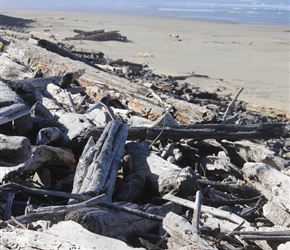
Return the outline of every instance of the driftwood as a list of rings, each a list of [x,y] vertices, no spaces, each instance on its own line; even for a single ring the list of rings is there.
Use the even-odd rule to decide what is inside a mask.
[[[173,250],[182,249],[194,250],[194,249],[198,250],[209,249],[217,249],[217,248],[208,243],[206,240],[199,236],[198,231],[187,221],[183,218],[177,215],[170,211],[165,217],[163,221],[163,226],[165,230],[169,233],[171,237],[169,239],[167,244],[168,248]]]
[[[6,47],[6,51],[13,59],[18,61],[28,67],[37,70],[41,69],[43,73],[53,76],[58,75],[62,75],[66,73],[74,73],[74,77],[78,79],[79,83],[87,89],[87,93],[92,97],[99,96],[101,92],[110,91],[113,98],[117,98],[122,102],[126,103],[129,108],[141,113],[145,117],[152,119],[161,116],[165,109],[160,107],[158,101],[152,98],[146,97],[147,91],[144,87],[139,87],[125,79],[110,75],[109,74],[93,68],[80,62],[63,57],[44,50],[34,45],[19,41],[12,43]],[[186,106],[187,110],[180,111],[178,117],[180,117],[179,122],[186,123],[196,122],[198,114],[201,118],[206,113],[208,117],[212,117],[212,111],[206,110],[198,105],[192,104],[186,104]],[[172,100],[175,106],[181,102]],[[20,55],[19,51],[24,54],[20,58]],[[41,60],[38,55],[42,55]],[[183,106],[185,104],[181,101]],[[198,111],[199,107],[201,111]]]
[[[282,170],[289,166],[289,160],[288,162],[274,152],[268,149],[264,146],[263,145],[252,142],[246,140],[242,141],[236,141],[234,142],[223,140],[222,145],[235,151],[241,158],[244,162],[242,163],[249,162],[260,162],[271,166],[279,170]],[[252,136],[251,139],[253,139]]]
[[[276,169],[270,166],[263,163],[245,163],[243,169],[244,176],[248,183],[253,186],[261,192],[268,200],[273,202],[283,209],[289,211],[290,211],[290,198],[289,200],[290,192],[290,177],[282,173]]]
[[[124,36],[120,35],[118,30],[113,31],[109,30],[105,30],[104,29],[100,30],[90,31],[75,30],[73,31],[79,34],[77,36],[71,37],[66,38],[66,40],[84,40],[103,41],[114,40],[123,41],[127,41],[127,38]]]
[[[1,63],[0,66],[0,74],[2,79],[7,80],[23,79],[30,78],[32,77],[33,73],[30,69],[15,62],[6,54],[1,53],[0,56]]]
[[[174,141],[178,141],[181,139],[185,139],[190,138],[198,140],[211,139],[215,139],[219,140],[221,139],[238,140],[250,138],[253,139],[263,139],[279,137],[285,134],[285,125],[281,124],[268,124],[264,124],[254,125],[238,125],[210,124],[195,124],[188,126],[187,125],[175,127],[166,127],[164,128],[160,126],[158,127],[139,127],[128,127],[128,140],[153,140],[158,137],[159,140],[163,140],[170,139]],[[92,130],[86,132],[88,133],[85,137],[93,136],[94,138],[98,138],[102,132],[104,128],[95,128]]]
[[[15,227],[11,227],[4,229],[0,229],[0,234],[1,248],[6,249],[34,249],[47,250],[48,248],[52,250],[63,249],[92,249],[96,248],[102,250],[109,249],[113,249],[128,250],[132,248],[127,245],[123,242],[119,240],[95,234],[90,232],[78,224],[72,221],[63,221],[43,232],[21,229]]]
[[[38,41],[37,45],[41,47],[41,48],[45,48],[47,50],[58,54],[61,56],[70,58],[70,59],[79,61],[83,62],[88,65],[99,70],[103,70],[99,68],[99,67],[85,59],[74,54],[67,50],[61,49],[60,47],[53,43],[44,39],[42,39]]]
[[[263,207],[263,215],[270,221],[275,225],[282,226],[290,227],[290,215],[289,211],[286,211],[276,204],[276,203],[269,201]]]
[[[0,166],[9,166],[16,165],[25,161],[30,157],[31,153],[31,146],[30,141],[26,137],[14,136],[8,136],[1,134],[0,135]]]
[[[144,141],[143,143],[128,143],[125,148],[126,154],[130,156],[131,162],[128,164],[132,165],[132,173],[119,183],[121,187],[117,193],[117,197],[122,197],[122,200],[133,200],[137,198],[136,196],[141,193],[146,194],[146,192],[154,193],[157,195],[164,194],[170,192],[177,193],[183,197],[185,196],[192,195],[196,192],[198,185],[195,176],[190,168],[186,168],[182,169],[177,166],[150,152],[147,145]],[[134,181],[135,177],[137,181]]]
[[[29,173],[34,172],[41,167],[44,166],[54,165],[55,166],[67,166],[75,164],[75,159],[74,155],[71,151],[59,148],[44,145],[40,145],[34,150],[30,158],[25,162],[14,167],[8,167],[2,170],[0,174],[1,174],[0,179],[1,181],[6,180],[6,181],[12,178],[17,175],[21,176]]]
[[[26,133],[31,130],[32,126],[32,121],[29,110],[27,106],[23,101],[20,96],[10,89],[4,82],[0,81],[0,91],[1,95],[0,104],[0,125],[7,124],[6,127],[2,127],[6,130],[6,134],[9,130],[14,132],[17,135],[21,135]],[[9,123],[13,120],[13,124]],[[0,130],[2,129],[0,126]]]
[[[70,212],[66,215],[65,220],[72,220],[79,223],[90,231],[95,233],[100,234],[105,236],[114,237],[122,236],[127,237],[131,235],[135,232],[139,232],[141,229],[143,232],[147,232],[158,226],[160,222],[153,220],[143,218],[139,215],[126,212],[120,211],[116,209],[103,207],[97,207],[93,208],[86,208],[75,210]],[[140,211],[160,216],[164,216],[170,211],[177,213],[181,213],[181,207],[174,204],[174,203],[169,202],[165,204],[160,206],[154,206],[150,204],[144,205],[138,205],[129,203],[121,204],[136,211]]]
[[[74,180],[73,193],[82,194],[98,195],[104,193],[111,197],[114,189],[116,177],[121,164],[121,159],[124,153],[124,147],[127,136],[127,130],[125,126],[118,121],[112,121],[107,126],[102,135],[94,146],[91,138],[88,142],[83,152],[78,164]]]

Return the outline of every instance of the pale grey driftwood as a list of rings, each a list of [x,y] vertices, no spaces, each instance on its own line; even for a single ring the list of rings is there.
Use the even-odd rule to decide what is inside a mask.
[[[218,249],[204,239],[204,238],[200,237],[199,233],[195,227],[193,226],[186,220],[182,217],[170,211],[165,217],[163,221],[163,227],[169,234],[171,236],[168,241],[167,246],[169,250],[178,249],[183,249],[184,246],[187,249],[193,249],[200,250],[207,249],[209,250],[214,249]]]
[[[245,163],[243,168],[243,172],[246,180],[249,184],[249,185],[253,186],[257,189],[270,201],[274,202],[283,209],[290,211],[290,177],[282,173],[273,167],[262,163]]]
[[[121,165],[121,160],[124,153],[124,147],[127,137],[127,129],[125,125],[116,120],[108,123],[104,131],[96,144],[92,146],[93,142],[92,139],[89,140],[79,161],[76,171],[72,193],[98,195],[104,193],[110,197],[112,196],[118,171]]]

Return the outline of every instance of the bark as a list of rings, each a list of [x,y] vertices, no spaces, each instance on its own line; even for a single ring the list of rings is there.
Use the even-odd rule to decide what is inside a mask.
[[[290,177],[282,173],[276,169],[270,166],[263,163],[245,163],[243,168],[244,176],[246,180],[249,184],[257,189],[270,201],[276,204],[283,209],[290,211],[290,198],[289,200],[290,194]]]

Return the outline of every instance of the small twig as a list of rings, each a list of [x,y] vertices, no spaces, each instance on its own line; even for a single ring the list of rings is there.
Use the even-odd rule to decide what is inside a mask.
[[[72,98],[71,93],[68,91],[66,91],[69,104],[70,111],[73,113],[77,113],[76,112]]]
[[[10,217],[13,222],[17,225],[23,229],[27,229],[24,224],[21,223],[17,220],[16,219],[14,216],[12,216]]]
[[[193,214],[192,224],[198,231],[199,229],[199,225],[201,210],[203,196],[201,191],[197,191],[196,193],[195,206]]]
[[[225,113],[223,117],[223,122],[226,123],[226,118],[231,108],[234,104],[240,94],[243,90],[244,89],[243,87],[241,88],[240,89],[236,95],[227,108]]]

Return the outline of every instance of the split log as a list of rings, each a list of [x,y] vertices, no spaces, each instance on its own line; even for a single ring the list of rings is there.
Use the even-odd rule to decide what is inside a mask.
[[[286,169],[289,164],[289,160],[288,162],[274,152],[268,149],[264,146],[260,144],[249,141],[237,141],[233,142],[224,140],[222,140],[222,145],[228,149],[234,150],[242,159],[244,161],[242,165],[247,162],[260,162],[271,166],[279,170],[281,170]],[[250,137],[249,137],[249,139],[254,139]]]
[[[97,247],[99,250],[112,249],[128,250],[132,248],[125,243],[119,240],[95,234],[90,232],[75,222],[71,221],[65,221],[61,222],[42,232],[29,230],[20,229],[15,227],[10,227],[10,226],[0,230],[0,236],[1,246],[5,249],[36,249],[45,250],[49,249],[53,250],[62,249],[93,249]]]
[[[98,207],[93,208],[86,208],[75,210],[69,213],[65,216],[65,220],[71,220],[77,222],[90,231],[99,234],[106,236],[113,237],[121,236],[128,237],[135,233],[133,232],[138,232],[142,229],[143,232],[147,232],[151,230],[160,224],[160,222],[140,217],[140,215],[134,214],[129,214],[129,213],[110,208]],[[160,216],[164,216],[171,211],[177,213],[181,213],[181,207],[174,204],[174,203],[169,202],[161,206],[154,206],[151,204],[144,205],[140,205],[129,203],[125,203],[126,207],[148,213]]]
[[[0,174],[0,181],[4,181],[6,182],[12,178],[17,175],[21,177],[29,173],[33,173],[39,168],[43,166],[47,166],[51,165],[58,166],[67,166],[75,164],[75,159],[74,154],[70,151],[65,149],[53,147],[51,146],[41,145],[37,146],[30,158],[25,162],[14,167],[8,167],[2,170]]]
[[[74,180],[73,193],[82,194],[98,195],[104,193],[108,195],[108,197],[112,197],[118,170],[119,170],[121,164],[121,160],[124,153],[124,147],[127,137],[127,128],[117,120],[109,122],[103,133],[95,145],[93,145],[92,139],[89,140],[78,163]]]
[[[203,250],[204,249],[218,249],[209,243],[205,239],[200,237],[199,233],[188,221],[170,211],[165,217],[163,221],[163,226],[165,230],[169,233],[171,237],[169,239],[167,245],[168,249],[174,250],[181,249]]]
[[[151,194],[162,195],[169,192],[177,193],[183,197],[187,197],[188,195],[192,195],[197,191],[199,186],[195,176],[191,168],[187,167],[182,169],[177,166],[150,152],[145,141],[140,143],[127,143],[125,148],[126,150],[126,155],[130,155],[132,162],[132,174],[127,176],[119,185],[123,187],[118,189],[116,196],[126,200],[133,200],[138,198],[138,194],[142,193],[146,194],[147,192]],[[137,178],[138,181],[135,183],[133,178]]]
[[[283,209],[290,211],[290,177],[282,173],[276,169],[268,165],[261,163],[245,163],[243,168],[243,172],[246,180],[249,184],[257,189],[270,201],[276,204]]]
[[[146,126],[140,127],[128,127],[128,140],[153,140],[158,137],[160,141],[170,139],[174,141],[178,141],[181,139],[188,139],[190,138],[198,140],[211,139],[221,140],[224,139],[232,140],[251,139],[263,139],[276,138],[285,135],[285,124],[276,124],[270,124],[248,125],[204,124],[180,125],[177,127],[150,127]],[[87,138],[93,136],[95,140],[99,137],[103,130],[103,128],[95,128],[83,135]]]
[[[26,137],[14,136],[8,136],[1,134],[0,135],[0,166],[11,166],[19,164],[25,162],[31,155],[31,146],[30,141]]]

